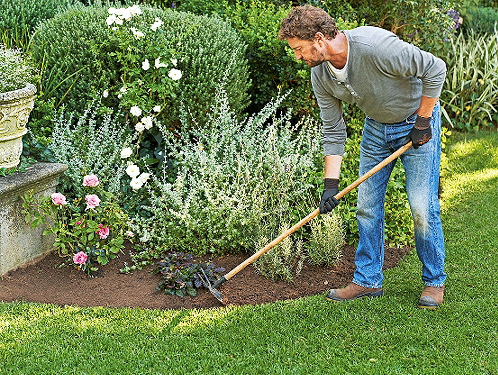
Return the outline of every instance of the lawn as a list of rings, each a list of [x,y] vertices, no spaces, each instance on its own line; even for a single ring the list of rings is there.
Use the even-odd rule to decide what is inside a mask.
[[[258,306],[229,307],[206,310],[161,311],[155,310],[63,307],[28,303],[0,303],[0,374],[311,374],[498,374],[498,300],[496,296],[498,272],[497,266],[498,232],[498,132],[481,132],[473,135],[453,135],[448,155],[450,165],[443,178],[442,217],[446,243],[446,270],[448,274],[445,304],[436,311],[417,309],[416,304],[422,287],[419,262],[414,251],[405,257],[397,268],[386,271],[383,298],[339,303],[327,302],[322,295]]]

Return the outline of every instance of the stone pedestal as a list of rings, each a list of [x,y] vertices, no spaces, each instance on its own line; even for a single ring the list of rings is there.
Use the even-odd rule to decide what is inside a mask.
[[[43,236],[44,224],[34,229],[25,222],[22,212],[22,201],[21,196],[32,190],[35,196],[49,196],[55,192],[59,177],[67,168],[65,164],[39,163],[28,168],[26,172],[0,178],[0,276],[10,270],[29,262],[53,249],[54,238],[50,236]]]

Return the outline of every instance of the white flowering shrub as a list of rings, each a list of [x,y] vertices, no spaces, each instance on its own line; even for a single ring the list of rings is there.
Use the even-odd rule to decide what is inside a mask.
[[[52,141],[48,146],[56,162],[67,164],[68,169],[60,180],[59,191],[65,194],[83,194],[81,183],[84,176],[90,174],[97,175],[104,189],[119,197],[123,190],[121,181],[128,164],[122,161],[119,150],[123,149],[123,145],[129,145],[136,141],[137,134],[129,131],[124,123],[122,114],[116,113],[100,114],[101,102],[92,102],[81,116],[77,116],[72,112],[62,110],[54,119]]]
[[[166,140],[167,160],[174,168],[165,169],[161,176],[151,176],[149,188],[151,205],[145,208],[153,214],[150,219],[137,219],[135,230],[146,241],[150,241],[172,249],[198,254],[214,253],[218,254],[233,253],[243,250],[255,251],[259,237],[271,238],[278,235],[283,222],[296,222],[317,207],[318,202],[315,196],[317,168],[314,161],[322,159],[318,124],[309,119],[292,128],[285,115],[276,113],[282,97],[270,103],[256,116],[239,121],[231,110],[225,92],[220,90],[208,124],[205,128],[211,131],[199,131],[189,138],[177,138],[161,125],[160,128]],[[302,231],[295,234],[295,240],[304,235]]]
[[[44,95],[55,96],[57,104],[62,103],[66,105],[67,110],[81,112],[89,100],[105,92],[103,104],[112,107],[120,106],[133,120],[133,125],[140,123],[139,128],[148,126],[141,119],[154,116],[173,129],[178,130],[180,109],[182,105],[189,109],[200,124],[206,124],[206,114],[213,103],[217,85],[223,80],[233,110],[240,114],[248,103],[248,64],[245,58],[245,44],[236,31],[231,28],[230,24],[220,19],[167,10],[134,6],[115,8],[88,6],[60,14],[40,25],[33,37],[32,55],[37,62],[45,66],[42,76],[42,83],[45,87]],[[185,130],[194,123],[188,121],[183,123],[181,130]],[[161,143],[159,132],[152,132],[156,142]]]

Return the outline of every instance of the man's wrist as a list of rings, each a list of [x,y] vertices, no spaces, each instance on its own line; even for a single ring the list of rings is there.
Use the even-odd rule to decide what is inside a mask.
[[[324,188],[325,190],[330,189],[338,189],[339,179],[335,178],[325,178],[324,181]]]
[[[416,119],[414,127],[419,130],[425,130],[429,128],[430,128],[431,122],[431,117],[425,117],[418,115]]]

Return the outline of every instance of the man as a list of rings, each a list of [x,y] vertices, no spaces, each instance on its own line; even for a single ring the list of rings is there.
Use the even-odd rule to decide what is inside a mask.
[[[333,19],[321,9],[306,5],[293,8],[281,24],[279,39],[286,40],[295,53],[297,60],[303,60],[311,69],[311,83],[320,108],[323,125],[324,167],[324,190],[320,204],[321,214],[330,213],[339,203],[334,197],[338,192],[340,169],[346,136],[346,128],[342,115],[342,101],[358,105],[366,114],[360,150],[359,175],[363,174],[410,140],[414,145],[400,157],[406,172],[406,188],[413,218],[417,253],[422,265],[422,279],[425,285],[418,304],[422,308],[436,308],[443,302],[445,277],[444,268],[444,243],[439,211],[438,192],[440,161],[440,117],[438,100],[446,74],[445,63],[431,54],[401,40],[394,34],[384,29],[366,26],[351,30],[339,31]],[[359,242],[355,258],[356,268],[352,282],[346,288],[328,290],[328,300],[344,301],[366,296],[377,297],[382,295],[384,248],[384,201],[387,183],[394,165],[394,161],[360,185],[358,189],[357,217],[359,232]]]

